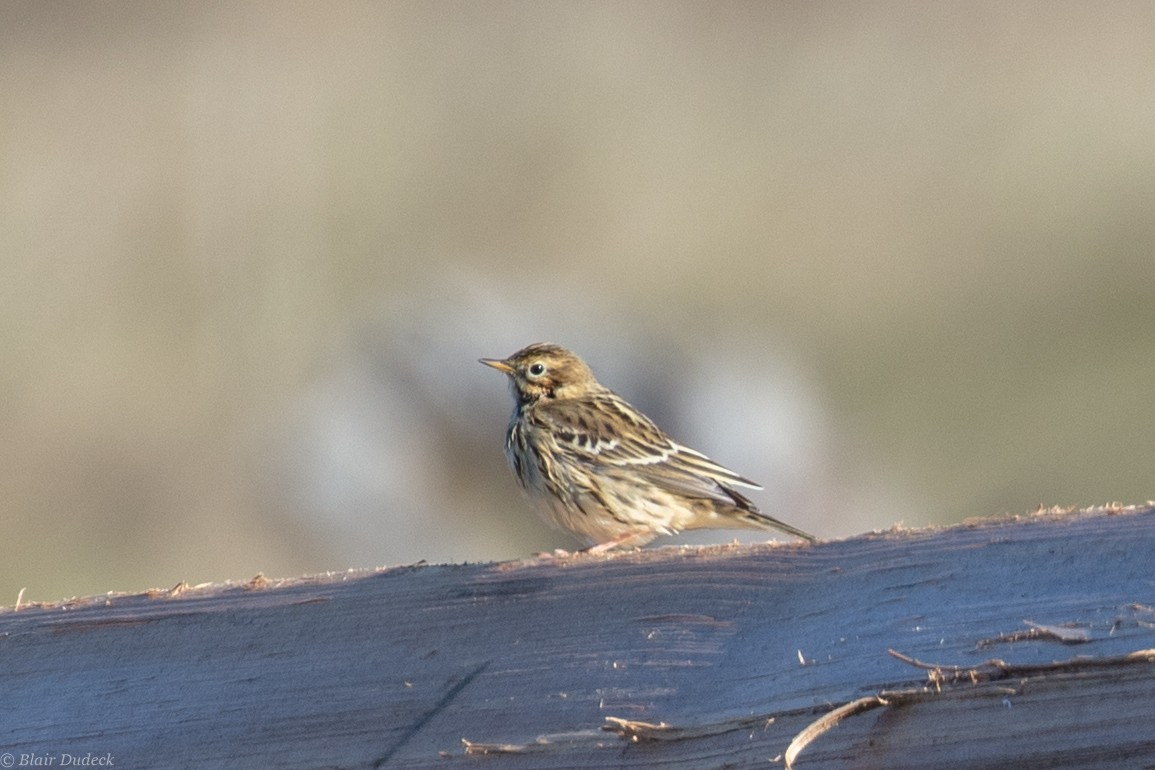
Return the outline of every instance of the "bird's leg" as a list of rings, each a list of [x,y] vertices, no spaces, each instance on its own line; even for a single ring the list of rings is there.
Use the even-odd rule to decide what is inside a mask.
[[[655,538],[655,533],[647,529],[638,529],[636,530],[629,530],[622,534],[605,542],[599,543],[585,549],[581,552],[593,555],[601,554],[617,548],[638,548]]]
[[[552,552],[538,552],[534,554],[534,558],[541,560],[547,560],[567,558],[575,554],[566,550],[558,548],[553,550]],[[585,551],[580,551],[576,553],[582,553]]]

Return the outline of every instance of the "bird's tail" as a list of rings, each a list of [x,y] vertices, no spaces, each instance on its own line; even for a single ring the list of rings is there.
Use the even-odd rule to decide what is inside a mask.
[[[778,530],[800,538],[812,543],[817,542],[817,538],[810,534],[764,513],[749,499],[729,486],[722,484],[718,484],[733,501],[739,520],[751,528]]]
[[[818,542],[816,537],[791,525],[781,521],[755,509],[742,511],[742,518],[756,528],[778,530],[805,540],[811,543]]]

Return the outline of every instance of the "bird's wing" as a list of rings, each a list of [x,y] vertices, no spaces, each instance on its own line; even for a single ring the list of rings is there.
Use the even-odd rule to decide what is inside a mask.
[[[731,485],[761,489],[760,485],[711,460],[701,453],[673,441],[650,420],[615,394],[608,392],[582,398],[539,403],[537,413],[554,439],[570,453],[602,473],[625,472],[636,474],[640,481],[649,482],[675,493],[711,499],[749,509],[755,508],[751,502],[732,489]]]

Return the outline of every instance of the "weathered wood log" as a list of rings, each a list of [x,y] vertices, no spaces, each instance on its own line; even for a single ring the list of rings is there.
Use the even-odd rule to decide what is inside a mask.
[[[0,766],[74,766],[102,761],[115,767],[423,768],[454,767],[766,767],[774,758],[801,768],[1155,767],[1155,508],[1150,507],[1040,514],[925,531],[894,531],[821,544],[662,548],[630,553],[462,566],[424,566],[88,599],[0,611]]]

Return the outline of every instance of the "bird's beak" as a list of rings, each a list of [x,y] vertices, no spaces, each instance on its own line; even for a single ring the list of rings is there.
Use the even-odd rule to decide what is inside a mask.
[[[478,362],[496,369],[508,375],[512,375],[515,370],[506,360],[482,358]]]

